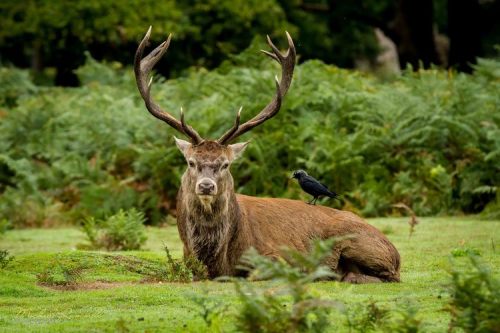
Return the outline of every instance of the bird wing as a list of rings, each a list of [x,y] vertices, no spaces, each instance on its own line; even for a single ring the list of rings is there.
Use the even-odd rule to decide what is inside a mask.
[[[303,189],[310,194],[315,195],[313,196],[323,195],[339,200],[339,195],[335,192],[328,189],[328,186],[318,181],[314,178],[310,176],[306,176],[303,181],[305,186],[306,187],[312,191],[316,193],[314,194],[305,189],[303,185],[302,187]]]
[[[302,180],[301,185],[304,191],[314,196],[325,195],[326,195],[330,196],[331,194],[327,187],[320,183],[312,177],[308,176]]]

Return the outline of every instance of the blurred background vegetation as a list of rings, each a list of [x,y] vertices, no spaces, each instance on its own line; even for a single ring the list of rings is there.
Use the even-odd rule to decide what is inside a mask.
[[[387,0],[300,1],[268,0],[101,1],[6,0],[0,3],[0,202],[0,222],[18,227],[77,223],[90,216],[101,219],[134,207],[144,213],[148,224],[160,224],[175,210],[175,196],[185,164],[172,139],[174,131],[148,114],[138,93],[130,67],[137,44],[149,26],[153,25],[152,44],[160,43],[170,31],[175,37],[168,53],[158,65],[153,91],[154,97],[166,109],[177,115],[181,105],[187,110],[188,121],[204,136],[215,138],[229,127],[239,106],[244,105],[243,118],[248,119],[263,107],[273,95],[273,77],[280,69],[258,51],[266,48],[264,34],[269,34],[277,44],[285,46],[284,30],[291,32],[300,57],[294,80],[281,112],[274,119],[241,138],[253,139],[243,159],[232,168],[238,193],[305,199],[297,185],[286,182],[292,169],[304,168],[344,196],[343,208],[368,216],[399,214],[391,205],[402,201],[421,215],[479,213],[488,218],[500,218],[500,200],[497,194],[500,181],[500,63],[498,59],[499,25],[493,14],[499,12],[499,1]],[[384,69],[386,59],[392,64]]]
[[[273,37],[282,36],[284,30],[288,30],[296,41],[302,60],[316,59],[343,67],[354,67],[375,61],[380,48],[374,29],[378,29],[395,44],[402,69],[409,63],[416,69],[420,62],[426,67],[433,63],[470,72],[477,56],[487,57],[495,54],[495,43],[499,44],[500,24],[498,19],[500,0],[463,0],[459,1],[437,0],[210,0],[203,1],[191,0],[107,0],[5,0],[0,3],[0,45],[1,63],[32,69],[40,81],[47,84],[54,77],[57,85],[79,85],[78,76],[73,72],[85,62],[84,51],[89,51],[95,59],[131,64],[137,43],[150,25],[154,26],[153,42],[160,42],[173,31],[176,46],[169,51],[169,62],[160,64],[157,69],[167,77],[182,75],[184,69],[194,66],[211,69],[216,67],[232,53],[239,52],[248,46],[254,38],[267,34]]]

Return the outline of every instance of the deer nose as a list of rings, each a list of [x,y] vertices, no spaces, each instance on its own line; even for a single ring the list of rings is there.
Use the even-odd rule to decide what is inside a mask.
[[[202,182],[198,184],[199,192],[202,194],[211,194],[213,193],[215,189],[215,185],[211,182]]]

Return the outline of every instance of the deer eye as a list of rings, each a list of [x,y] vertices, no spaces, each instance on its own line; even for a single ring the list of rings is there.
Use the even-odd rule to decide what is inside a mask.
[[[189,163],[188,161],[189,167],[194,168],[195,167],[195,163],[193,161],[189,161]]]
[[[228,168],[229,167],[229,163],[224,163],[221,168],[221,170],[224,170]]]

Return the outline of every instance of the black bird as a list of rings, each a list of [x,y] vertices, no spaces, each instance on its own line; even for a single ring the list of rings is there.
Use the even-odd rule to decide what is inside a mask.
[[[294,172],[292,178],[298,179],[299,184],[304,191],[309,194],[313,196],[312,200],[306,203],[315,205],[317,199],[321,196],[325,196],[336,199],[340,201],[338,194],[329,190],[326,185],[323,184],[311,176],[307,174],[304,170],[298,170]]]

